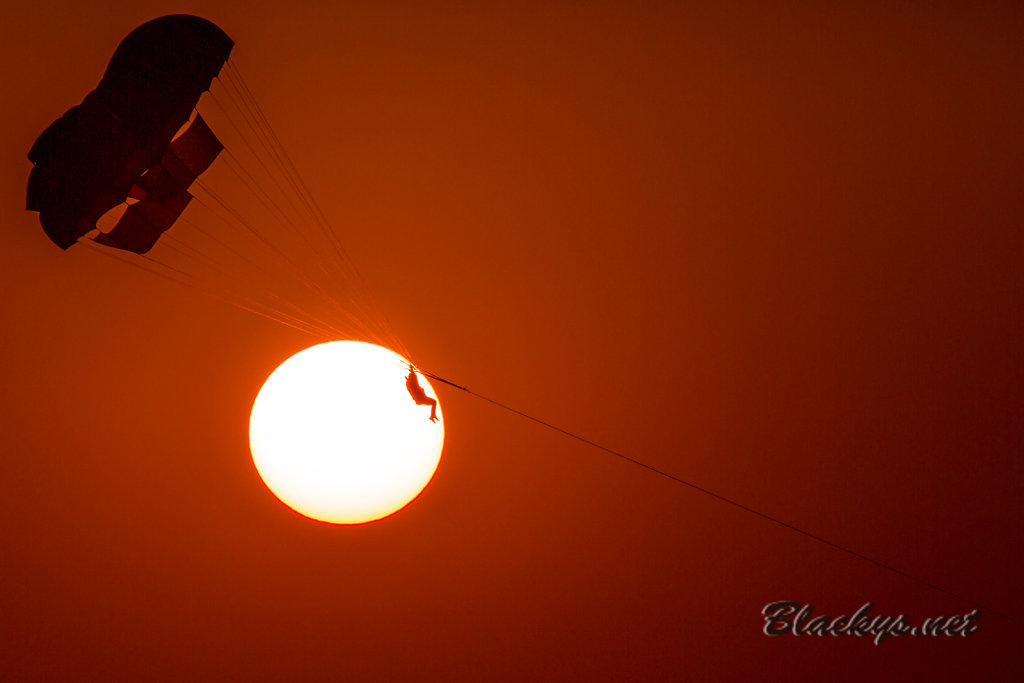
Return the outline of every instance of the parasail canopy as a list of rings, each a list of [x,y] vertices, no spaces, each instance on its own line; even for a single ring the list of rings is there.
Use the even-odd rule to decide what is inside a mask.
[[[28,181],[27,209],[39,212],[41,225],[52,241],[65,250],[94,229],[101,216],[130,197],[140,200],[130,206],[112,231],[95,238],[101,244],[142,254],[148,251],[179,216],[191,198],[187,188],[213,162],[223,146],[198,114],[186,132],[174,140],[175,133],[188,122],[198,101],[228,58],[234,42],[211,21],[190,15],[171,15],[152,20],[135,29],[118,46],[98,87],[41,133],[27,156],[34,165]]]
[[[37,212],[45,234],[64,250],[75,244],[190,287],[229,304],[325,340],[365,339],[410,355],[374,302],[341,239],[306,186],[237,66],[229,58],[235,43],[213,22],[191,15],[170,15],[144,23],[121,40],[96,88],[42,132],[27,155],[33,164],[28,181],[26,209]],[[188,230],[168,229],[187,224]]]

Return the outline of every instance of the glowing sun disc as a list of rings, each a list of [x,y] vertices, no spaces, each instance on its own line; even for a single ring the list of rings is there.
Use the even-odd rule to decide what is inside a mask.
[[[290,357],[271,373],[256,397],[250,419],[249,436],[254,465],[269,489],[285,504],[307,517],[337,524],[354,524],[375,520],[396,512],[418,496],[432,478],[440,459],[444,437],[443,416],[438,403],[437,422],[430,422],[430,407],[415,404],[406,387],[407,361],[394,352],[373,344],[354,341],[337,341],[314,345]],[[419,381],[428,396],[437,398],[427,379],[420,374]]]

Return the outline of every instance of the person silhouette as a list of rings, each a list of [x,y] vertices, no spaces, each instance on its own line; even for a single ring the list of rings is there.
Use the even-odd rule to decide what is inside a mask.
[[[419,383],[417,372],[410,365],[409,374],[406,378],[406,387],[415,404],[420,405],[429,405],[431,408],[431,413],[429,418],[433,423],[438,421],[436,413],[437,403],[436,399],[427,396],[424,390]]]

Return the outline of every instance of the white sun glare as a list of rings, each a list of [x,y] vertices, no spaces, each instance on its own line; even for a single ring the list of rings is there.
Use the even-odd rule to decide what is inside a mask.
[[[354,524],[378,519],[399,510],[416,497],[429,482],[439,462],[444,438],[443,416],[438,404],[437,423],[429,421],[430,407],[415,404],[406,387],[407,361],[384,347],[363,342],[337,341],[312,346],[290,357],[270,375],[255,399],[250,420],[249,437],[254,464],[269,489],[288,506],[311,518],[339,524]],[[420,374],[419,381],[428,396],[437,398],[427,379]]]

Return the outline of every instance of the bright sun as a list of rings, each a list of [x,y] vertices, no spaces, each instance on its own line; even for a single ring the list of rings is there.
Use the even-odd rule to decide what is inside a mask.
[[[379,519],[399,510],[416,497],[429,482],[439,462],[444,438],[443,417],[438,404],[437,422],[430,421],[430,407],[416,404],[406,387],[407,364],[404,358],[381,346],[355,341],[335,341],[312,346],[290,357],[271,374],[256,397],[250,419],[249,438],[255,466],[269,489],[287,505],[310,518],[338,524],[355,524]],[[418,380],[429,397],[437,397],[422,374]]]

